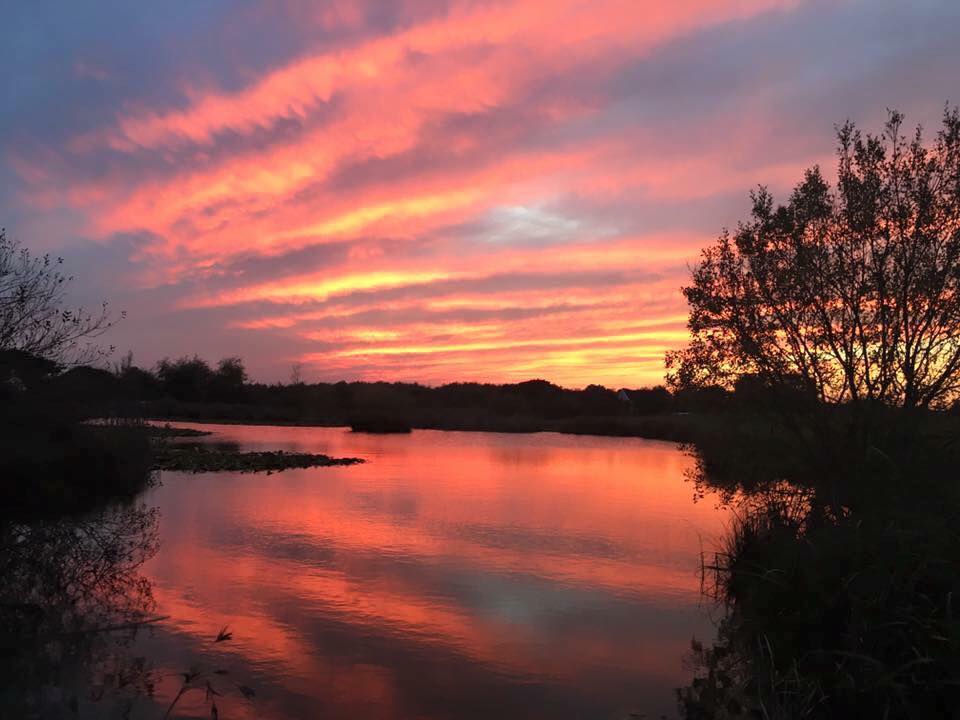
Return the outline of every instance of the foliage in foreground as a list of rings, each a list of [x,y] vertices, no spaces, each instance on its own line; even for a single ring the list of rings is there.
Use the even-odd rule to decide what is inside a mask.
[[[712,648],[695,643],[691,659],[696,675],[691,685],[678,692],[682,710],[687,718],[818,718],[855,717],[919,718],[953,716],[960,683],[960,572],[960,534],[957,530],[960,513],[954,488],[922,497],[879,491],[876,503],[855,509],[819,507],[814,493],[781,486],[744,502],[724,548],[704,570],[707,589],[726,611]]]
[[[53,517],[59,514],[85,512],[108,502],[130,500],[152,482],[152,451],[150,438],[141,426],[130,424],[101,427],[51,418],[30,419],[16,416],[0,422],[0,447],[3,471],[0,481],[0,519],[39,516]]]

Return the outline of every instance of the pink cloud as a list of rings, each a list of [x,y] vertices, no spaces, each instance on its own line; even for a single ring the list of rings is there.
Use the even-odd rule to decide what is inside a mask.
[[[691,203],[798,176],[809,154],[754,158],[756,140],[771,128],[759,101],[746,119],[719,108],[711,119],[730,131],[718,139],[705,130],[666,152],[662,128],[624,122],[607,91],[625,69],[698,32],[797,7],[793,0],[687,1],[657,4],[623,0],[504,0],[485,3],[453,2],[447,12],[381,32],[357,32],[355,40],[316,45],[227,88],[206,81],[172,89],[183,101],[122,104],[108,124],[72,136],[51,156],[14,153],[14,168],[25,187],[25,203],[38,209],[68,207],[84,220],[79,230],[102,241],[127,233],[149,238],[137,251],[150,285],[178,287],[170,312],[222,313],[231,332],[245,335],[251,348],[263,332],[280,341],[274,366],[299,357],[329,374],[442,381],[461,378],[520,379],[534,374],[572,385],[654,383],[662,377],[662,354],[684,342],[683,305],[678,288],[709,233],[644,227],[643,213],[628,213],[630,202]],[[272,277],[250,276],[240,266],[244,258],[280,259],[304,249],[340,243],[351,246],[343,255]],[[338,2],[296,19],[319,28],[358,31],[366,20],[355,4]],[[404,319],[370,321],[371,312],[395,312]],[[499,279],[527,277],[529,289]]]

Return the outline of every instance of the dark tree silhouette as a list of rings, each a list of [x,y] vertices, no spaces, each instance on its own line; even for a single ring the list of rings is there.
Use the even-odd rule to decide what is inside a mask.
[[[960,391],[960,113],[947,108],[933,146],[924,146],[920,127],[910,140],[901,134],[903,115],[892,111],[881,135],[862,134],[850,121],[838,129],[838,182],[832,187],[817,168],[809,169],[785,205],[775,206],[771,194],[763,186],[752,195],[752,217],[732,234],[724,231],[714,245],[704,250],[685,293],[690,309],[688,325],[693,338],[687,348],[667,355],[668,381],[675,390],[708,386],[734,387],[738,379],[748,374],[768,388],[815,396],[823,407],[842,403],[861,408],[884,407],[908,411],[947,407]]]
[[[91,361],[104,354],[103,349],[92,341],[109,328],[113,322],[105,302],[97,312],[89,312],[82,308],[70,309],[65,306],[65,290],[71,279],[61,273],[62,259],[46,255],[35,257],[15,240],[8,238],[5,231],[0,228],[0,350],[18,350],[54,361],[61,365],[76,365]]]
[[[211,381],[210,395],[215,399],[230,402],[240,401],[243,395],[244,386],[247,381],[247,374],[242,359],[238,357],[227,357],[219,361]]]
[[[225,385],[232,388],[240,388],[247,380],[247,375],[245,367],[241,358],[237,357],[229,357],[219,360],[215,374]]]
[[[191,358],[186,356],[175,360],[165,358],[157,364],[156,374],[164,392],[175,398],[183,400],[205,400],[214,374],[207,362],[195,355]]]

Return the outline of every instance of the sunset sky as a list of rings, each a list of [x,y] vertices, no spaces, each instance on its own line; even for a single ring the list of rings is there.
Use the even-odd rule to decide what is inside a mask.
[[[167,355],[242,356],[255,380],[282,381],[300,361],[306,381],[351,379],[515,381],[539,376],[564,385],[638,386],[662,381],[664,351],[685,342],[685,305],[679,291],[698,249],[747,213],[749,189],[762,182],[781,195],[815,162],[833,170],[833,125],[849,118],[874,130],[893,106],[935,131],[945,101],[960,102],[960,3],[955,0],[769,0],[644,2],[640,0],[363,0],[246,2],[230,0],[141,2],[11,2],[0,25],[0,154],[0,224],[27,246],[65,257],[75,302],[109,301],[128,317],[104,339],[146,366]]]

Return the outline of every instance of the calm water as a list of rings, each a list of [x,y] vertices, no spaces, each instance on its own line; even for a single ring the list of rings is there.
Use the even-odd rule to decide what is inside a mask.
[[[169,704],[181,682],[173,674],[206,662],[228,670],[218,702],[221,718],[618,718],[634,712],[675,717],[672,689],[690,681],[682,661],[693,636],[709,640],[714,631],[699,596],[699,551],[722,533],[726,517],[711,498],[692,503],[693,489],[683,476],[692,462],[672,444],[638,439],[418,431],[411,435],[371,436],[330,428],[199,426],[216,431],[210,442],[237,442],[245,449],[299,450],[365,458],[366,465],[291,471],[270,475],[165,473],[147,500],[160,508],[160,552],[143,568],[165,620],[137,642],[163,676],[156,689],[158,706]],[[178,716],[210,716],[199,690],[178,702]],[[214,646],[210,641],[222,625],[229,625],[234,638]],[[239,682],[258,693],[251,702],[232,690]]]

